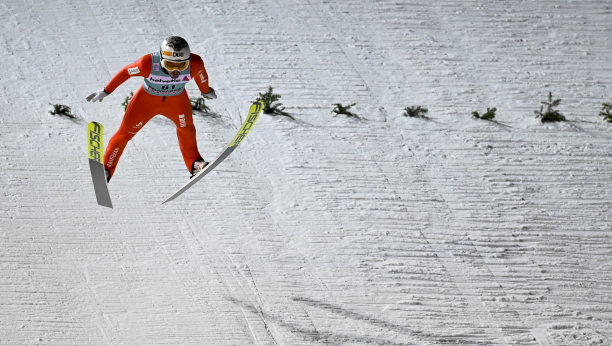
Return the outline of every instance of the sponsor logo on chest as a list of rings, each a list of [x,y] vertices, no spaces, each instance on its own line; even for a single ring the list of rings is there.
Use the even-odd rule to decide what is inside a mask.
[[[169,76],[150,75],[147,79],[150,82],[160,84],[172,84],[185,83],[185,78],[188,76],[179,76],[179,78],[173,78]]]

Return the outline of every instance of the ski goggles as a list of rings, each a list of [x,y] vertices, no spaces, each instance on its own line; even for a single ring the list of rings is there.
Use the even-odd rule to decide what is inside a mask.
[[[161,61],[164,68],[169,71],[183,71],[188,68],[189,64],[189,60],[181,61],[180,62],[167,60],[166,59],[162,59]]]

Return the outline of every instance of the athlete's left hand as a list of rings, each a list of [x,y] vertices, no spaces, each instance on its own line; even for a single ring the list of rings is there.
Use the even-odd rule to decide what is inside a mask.
[[[216,99],[217,97],[217,96],[214,89],[211,87],[209,87],[209,92],[207,93],[202,93],[202,96],[207,99],[211,100],[212,99]]]

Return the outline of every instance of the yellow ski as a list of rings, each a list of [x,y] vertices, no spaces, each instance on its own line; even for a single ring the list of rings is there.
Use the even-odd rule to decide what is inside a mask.
[[[214,160],[207,165],[204,169],[193,177],[164,202],[162,204],[169,202],[176,198],[192,186],[198,181],[211,171],[233,152],[243,141],[250,131],[258,118],[263,108],[263,101],[259,101],[252,104],[250,108],[248,116],[235,137],[225,150]]]
[[[107,184],[103,160],[103,127],[100,123],[92,122],[88,124],[87,138],[88,142],[88,150],[89,164],[96,197],[98,204],[109,208],[113,208]]]

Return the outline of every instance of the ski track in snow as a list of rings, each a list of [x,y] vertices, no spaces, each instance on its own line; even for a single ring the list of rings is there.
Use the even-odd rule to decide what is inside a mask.
[[[10,0],[0,3],[0,36],[5,72],[0,78],[0,98],[3,102],[0,136],[0,321],[0,345],[540,345],[612,345],[612,216],[612,128],[596,114],[612,94],[612,5],[605,1],[355,1],[296,0],[230,1],[50,1]],[[143,81],[130,79],[102,103],[86,103],[85,95],[104,86],[119,69],[156,48],[169,34],[184,36],[203,58],[219,99],[207,102],[218,118],[195,116],[200,152],[213,159],[233,137],[256,95],[271,85],[296,121],[263,114],[244,144],[205,179],[174,202],[158,205],[188,178],[171,121],[155,117],[127,147],[110,186],[115,210],[96,206],[85,153],[86,123],[99,120],[105,127],[105,145],[121,123],[123,99]],[[541,125],[532,113],[550,93],[564,101],[558,108],[571,121]],[[80,118],[73,121],[48,114],[49,102],[69,105]],[[353,108],[362,120],[330,115],[331,103],[358,104]],[[429,119],[405,118],[402,109],[414,105],[427,106]],[[491,107],[499,109],[495,121],[474,121],[469,114]],[[187,86],[192,97],[197,95],[194,83]]]

